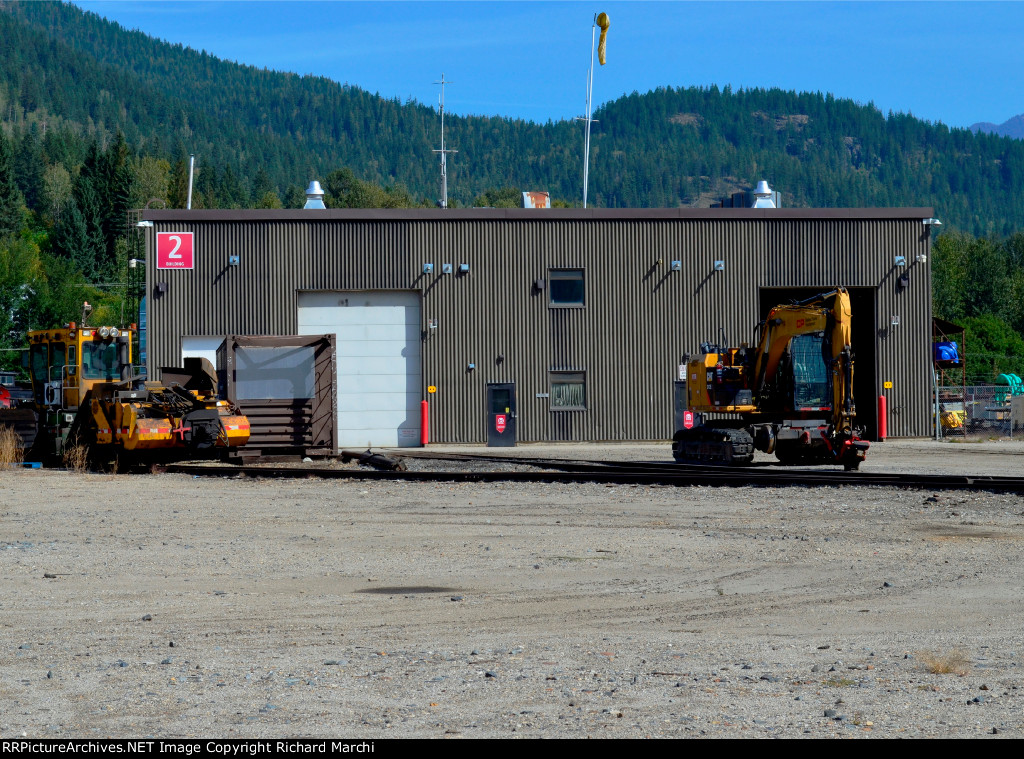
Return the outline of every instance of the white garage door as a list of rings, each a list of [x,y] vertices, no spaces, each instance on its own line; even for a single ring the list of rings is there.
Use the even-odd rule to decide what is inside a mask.
[[[420,438],[421,367],[420,340],[420,299],[418,293],[402,292],[306,292],[298,294],[298,334],[336,334],[337,351],[338,409],[338,447],[360,448],[386,446],[418,446]]]

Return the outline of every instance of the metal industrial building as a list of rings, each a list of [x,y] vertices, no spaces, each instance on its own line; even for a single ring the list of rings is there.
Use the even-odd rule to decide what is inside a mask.
[[[216,356],[216,347],[229,335],[336,334],[338,445],[419,445],[421,400],[428,401],[431,442],[486,442],[498,406],[511,409],[502,418],[518,441],[665,440],[673,434],[673,391],[681,356],[722,335],[732,344],[751,341],[755,324],[772,305],[843,285],[853,294],[857,410],[870,438],[877,434],[877,398],[887,396],[889,436],[931,435],[930,208],[878,209],[571,209],[147,211],[148,371],[179,364],[183,355]],[[192,268],[181,262],[183,237]]]

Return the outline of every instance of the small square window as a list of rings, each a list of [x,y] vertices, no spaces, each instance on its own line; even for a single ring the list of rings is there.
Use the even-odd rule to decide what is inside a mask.
[[[549,300],[551,306],[584,306],[584,269],[552,269],[549,273]]]
[[[552,371],[550,375],[551,386],[550,401],[551,410],[586,410],[586,393],[585,372],[558,372]]]

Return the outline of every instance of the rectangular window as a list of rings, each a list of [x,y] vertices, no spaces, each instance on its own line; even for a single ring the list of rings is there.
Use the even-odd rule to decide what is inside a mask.
[[[552,269],[549,273],[549,297],[550,305],[562,307],[584,306],[584,269]]]
[[[585,372],[550,372],[550,379],[551,383],[550,406],[552,410],[586,410],[586,393]]]

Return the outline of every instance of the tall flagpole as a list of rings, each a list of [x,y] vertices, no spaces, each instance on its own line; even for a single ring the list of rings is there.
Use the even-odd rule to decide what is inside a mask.
[[[592,96],[594,69],[594,53],[596,30],[599,26],[602,31],[597,47],[598,58],[601,65],[605,65],[606,39],[607,32],[610,27],[610,23],[607,13],[595,14],[592,28],[591,57],[587,80],[586,115],[577,119],[586,121],[583,176],[583,208],[587,208],[587,204],[589,177],[589,166],[591,125],[595,121],[592,117]]]
[[[587,208],[589,169],[590,139],[592,117],[592,93],[594,62],[594,52],[597,23],[597,14],[595,14],[592,29],[591,58],[587,81],[586,114],[585,118],[586,126],[584,167],[583,176],[583,209]]]

